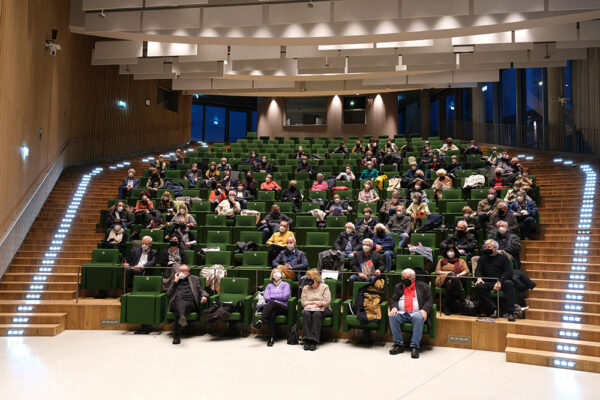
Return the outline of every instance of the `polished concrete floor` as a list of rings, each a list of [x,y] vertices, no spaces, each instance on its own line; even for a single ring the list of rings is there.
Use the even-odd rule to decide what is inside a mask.
[[[528,399],[598,399],[599,378],[597,374],[519,364],[507,363],[503,353],[437,347],[422,352],[420,360],[412,360],[408,352],[394,356],[388,355],[389,345],[364,348],[343,340],[335,343],[325,343],[315,352],[304,352],[300,346],[288,346],[283,338],[272,348],[267,348],[263,337],[225,338],[206,335],[184,338],[181,345],[174,346],[168,333],[141,335],[120,331],[66,331],[55,337],[0,338],[0,399],[203,399],[208,398],[231,399],[413,399]]]

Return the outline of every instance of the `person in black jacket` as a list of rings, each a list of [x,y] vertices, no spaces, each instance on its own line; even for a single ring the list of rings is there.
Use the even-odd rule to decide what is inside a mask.
[[[485,313],[490,314],[492,318],[497,318],[500,312],[497,309],[495,300],[491,298],[490,290],[504,291],[504,297],[506,312],[502,317],[507,317],[509,322],[513,322],[517,319],[514,313],[515,309],[514,305],[516,300],[514,282],[511,280],[513,272],[510,262],[507,256],[498,253],[498,242],[491,239],[485,240],[483,255],[480,257],[476,268],[474,274],[477,279],[475,284],[475,288],[480,299]]]
[[[358,233],[363,235],[365,238],[369,238],[373,237],[374,233],[374,229],[378,222],[375,218],[372,217],[372,211],[370,207],[366,207],[362,210],[363,212],[364,218],[359,220],[356,225],[356,229]]]
[[[345,230],[339,234],[338,238],[335,240],[333,248],[342,252],[344,256],[352,258],[354,256],[354,252],[361,250],[361,244],[360,235],[356,233],[355,225],[349,221],[345,226]]]
[[[427,323],[430,329],[430,321],[429,316],[433,310],[433,302],[429,286],[421,281],[416,281],[416,274],[414,270],[410,269],[404,269],[401,276],[402,282],[395,285],[394,292],[390,301],[390,305],[391,309],[388,313],[394,344],[389,353],[395,355],[404,352],[404,344],[402,336],[402,325],[408,323],[412,323],[412,336],[410,345],[411,351],[411,358],[419,358],[420,343],[424,324]]]
[[[161,267],[163,267],[162,273],[163,277],[163,290],[166,290],[170,285],[173,279],[174,275],[178,270],[181,265],[187,264],[187,257],[184,249],[179,246],[179,237],[175,235],[170,238],[169,247],[162,252],[160,262]]]
[[[186,315],[194,311],[199,312],[201,305],[208,301],[208,294],[203,287],[200,280],[197,276],[190,275],[190,268],[185,264],[180,266],[174,277],[173,282],[168,288],[166,292],[170,299],[168,309],[174,313],[173,338],[173,344],[179,344],[181,328],[187,326]]]
[[[135,178],[135,170],[132,168],[128,170],[128,176],[122,180],[122,182],[118,190],[118,199],[124,199],[131,196],[132,189],[140,187],[139,180],[138,178]]]
[[[300,160],[296,169],[296,172],[306,172],[310,174],[311,177],[313,175],[313,171],[312,167],[310,163],[308,163],[308,160],[306,156],[302,156]]]
[[[142,245],[133,249],[123,265],[125,270],[128,285],[129,289],[132,285],[134,276],[145,275],[151,275],[153,270],[145,268],[150,268],[156,266],[158,251],[152,248],[152,237],[148,236],[144,236],[142,239]]]
[[[280,223],[284,221],[288,223],[288,226],[292,225],[293,221],[289,216],[280,212],[280,208],[278,204],[273,204],[270,213],[266,215],[264,219],[260,221],[260,225],[257,229],[263,233],[263,244],[272,236],[272,234],[279,230]]]
[[[122,225],[123,229],[127,229],[127,226],[132,224],[133,222],[130,218],[128,211],[129,207],[125,206],[122,201],[118,201],[114,206],[109,209],[106,222],[108,228],[112,228],[115,223],[119,223]]]
[[[496,225],[497,229],[495,233],[491,235],[490,239],[497,241],[499,246],[498,249],[500,251],[504,251],[508,254],[513,257],[515,264],[515,269],[521,269],[520,255],[521,249],[521,242],[519,236],[513,232],[508,229],[508,225],[506,221],[498,221]]]
[[[261,160],[254,164],[253,168],[255,172],[259,172],[270,173],[274,172],[274,168],[273,164],[269,163],[266,156],[262,155]]]
[[[467,232],[467,223],[463,220],[457,222],[455,233],[449,236],[444,240],[440,243],[440,249],[447,248],[451,248],[456,247],[461,256],[465,255],[472,258],[473,253],[477,247],[477,243],[476,239],[473,234]]]
[[[297,186],[297,181],[292,179],[289,183],[289,187],[283,192],[281,200],[285,202],[292,202],[292,208],[294,212],[298,212],[300,207],[300,202],[302,199],[302,195]]]
[[[381,277],[381,275],[386,269],[383,258],[383,255],[375,251],[374,248],[373,241],[367,238],[362,241],[362,249],[355,252],[353,257],[351,259],[351,269],[356,273],[350,276],[349,280],[352,285],[354,281],[364,282],[366,281],[372,284]]]

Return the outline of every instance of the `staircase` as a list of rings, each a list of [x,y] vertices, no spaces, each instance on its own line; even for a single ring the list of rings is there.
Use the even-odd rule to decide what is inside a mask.
[[[524,271],[538,285],[531,293],[527,302],[530,307],[526,314],[526,318],[508,326],[506,354],[507,361],[596,372],[600,372],[600,246],[600,228],[598,216],[593,212],[590,229],[578,229],[586,174],[578,167],[570,167],[554,163],[551,157],[544,155],[536,155],[536,160],[529,163],[531,173],[536,176],[541,191],[542,203],[539,208],[542,231],[540,240],[522,242],[522,262]],[[588,248],[576,247],[575,243],[590,243]],[[577,241],[577,236],[588,236],[590,241]],[[590,254],[582,255],[574,252],[587,249]],[[574,258],[586,258],[588,262],[574,262]],[[598,165],[591,165],[594,170],[598,170]]]
[[[127,167],[111,170],[104,164],[104,170],[92,178],[82,199],[81,204],[60,249],[57,253],[51,272],[40,272],[41,263],[48,249],[84,174],[89,173],[94,167],[89,166],[72,168],[64,171],[47,200],[6,273],[0,282],[0,336],[54,336],[66,329],[69,321],[69,313],[78,305],[90,304],[90,300],[76,303],[77,272],[80,265],[91,261],[92,251],[104,236],[102,230],[96,230],[101,209],[106,208],[108,198],[115,198],[118,187]],[[86,315],[85,309],[78,317],[80,319]],[[76,326],[84,326],[80,321]],[[118,305],[118,300],[111,300]]]

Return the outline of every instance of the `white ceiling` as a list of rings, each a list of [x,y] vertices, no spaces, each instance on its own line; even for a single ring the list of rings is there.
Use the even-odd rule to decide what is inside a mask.
[[[271,96],[299,96],[408,90],[432,87],[471,87],[479,82],[498,81],[500,69],[509,68],[565,66],[567,60],[585,59],[587,47],[600,47],[600,0],[341,0],[329,1],[201,0],[71,0],[70,28],[73,32],[101,37],[96,44],[91,61],[93,65],[120,65],[120,73],[132,75],[134,79],[173,79],[173,89],[194,93]]]

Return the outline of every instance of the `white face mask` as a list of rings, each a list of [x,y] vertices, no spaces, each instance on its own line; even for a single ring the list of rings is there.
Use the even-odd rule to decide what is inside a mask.
[[[453,259],[455,255],[456,254],[452,251],[448,251],[450,252],[447,252],[447,257],[451,259]]]
[[[179,272],[179,279],[184,279],[186,278],[186,274],[183,272]]]
[[[415,190],[418,190],[416,191],[421,190],[421,186],[415,186]]]
[[[463,218],[468,219],[471,215],[467,213],[466,213],[462,215],[465,217]]]
[[[229,199],[231,202],[235,202],[235,196],[230,196]]]
[[[243,186],[239,186],[238,189],[239,192],[242,192],[243,190]]]
[[[116,232],[120,232],[122,228],[120,225],[118,225],[114,227],[114,229]]]
[[[280,226],[280,227],[279,229],[281,233],[285,233],[286,229],[286,227],[284,226]]]
[[[142,200],[148,200],[148,198],[145,194],[143,197],[142,195]]]
[[[366,191],[370,190],[371,186],[370,188],[370,185],[364,185],[365,190],[368,190]]]
[[[506,233],[507,232],[507,228],[503,227],[499,227],[501,228],[498,228],[498,231],[502,234]]]
[[[185,213],[185,209],[179,209],[179,214],[184,214]]]
[[[523,202],[524,198],[525,197],[519,196],[517,198],[518,202]]]
[[[290,243],[288,245],[287,243],[287,248],[289,251],[293,251],[295,247],[295,245]]]
[[[368,245],[363,245],[362,248],[365,253],[370,251],[371,249],[372,248]]]
[[[348,235],[352,235],[354,231],[352,229],[348,228],[346,229],[345,230],[346,234]]]
[[[420,203],[419,199],[415,199],[417,198],[413,199],[413,203],[415,204],[419,204]]]
[[[364,215],[365,219],[369,219],[371,214],[369,213],[365,213]]]
[[[493,201],[495,198],[495,196],[493,195],[489,195],[487,196],[488,200]]]
[[[349,169],[346,169],[346,174],[350,174],[353,172]]]
[[[122,212],[123,211],[123,207],[121,206],[120,205],[117,209],[118,212]]]
[[[334,203],[338,204],[340,201],[340,199],[339,198],[335,198],[334,201]]]
[[[133,178],[134,176],[134,174],[133,173],[129,173],[128,176],[129,178]]]
[[[143,250],[144,251],[148,251],[149,247],[147,244],[142,244],[142,246],[141,246]]]
[[[281,272],[277,272],[273,273],[273,280],[277,282],[280,280],[281,280],[282,276]]]

